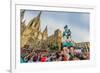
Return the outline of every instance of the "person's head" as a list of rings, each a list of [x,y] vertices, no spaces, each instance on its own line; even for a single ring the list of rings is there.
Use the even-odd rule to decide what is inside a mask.
[[[59,56],[58,51],[56,54],[56,57],[58,60]]]
[[[68,54],[69,52],[69,48],[67,47],[63,47],[63,50],[64,54]]]
[[[69,48],[69,52],[72,54],[74,54],[75,47],[72,46]]]
[[[68,28],[67,24],[64,28],[65,32],[66,30],[67,32]]]
[[[86,51],[83,51],[82,55],[84,59],[90,59],[90,52]]]
[[[71,32],[69,28],[68,31],[69,32]]]

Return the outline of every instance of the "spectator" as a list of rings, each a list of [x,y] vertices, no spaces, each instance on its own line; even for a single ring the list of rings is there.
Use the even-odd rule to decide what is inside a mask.
[[[74,60],[73,59],[75,56],[75,47],[71,46],[69,50],[70,60]]]
[[[47,60],[46,56],[42,56],[40,61],[42,62],[46,62],[46,58]]]

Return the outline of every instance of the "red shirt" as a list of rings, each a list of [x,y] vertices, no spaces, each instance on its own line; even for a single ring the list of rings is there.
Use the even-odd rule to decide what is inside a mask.
[[[46,62],[46,57],[42,57],[41,60],[41,62]]]

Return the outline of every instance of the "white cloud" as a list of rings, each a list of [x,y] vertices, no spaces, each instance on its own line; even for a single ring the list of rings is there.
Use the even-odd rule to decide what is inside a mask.
[[[49,16],[49,17],[46,15],[41,17],[41,30],[42,32],[45,28],[47,24],[48,28],[48,34],[50,35],[55,33],[53,32],[57,29],[59,29],[63,32],[64,29],[63,29],[66,24],[68,24],[68,26],[71,30],[72,34],[72,39],[76,41],[77,42],[85,41],[89,41],[89,32],[87,28],[82,28],[82,26],[77,26],[80,25],[82,23],[84,23],[84,25],[87,23],[89,18],[87,18],[87,15],[84,15],[82,14],[80,19],[82,20],[80,24],[80,22],[77,21],[79,21],[81,20],[75,21],[77,22],[70,21],[68,21],[69,17],[67,16],[65,20],[61,21],[57,19],[51,19],[53,18]],[[27,20],[26,18],[27,21],[26,22],[27,24],[29,20],[36,16],[37,16],[38,12],[36,15],[35,13],[33,14],[34,13],[30,14],[30,13],[26,16]],[[76,27],[75,25],[76,23]]]
[[[57,29],[60,29],[62,32],[63,30],[64,25],[56,21],[56,22],[51,19],[48,18],[47,20],[45,19],[44,18],[42,22],[41,20],[41,30],[43,31],[45,28],[47,24],[48,30],[48,32],[49,36],[53,34],[55,33],[53,32]]]
[[[70,29],[72,33],[72,39],[76,42],[84,42],[89,41],[89,31],[86,29],[79,26],[75,26],[74,22],[73,24],[67,26],[70,28]],[[57,29],[60,29],[63,33],[64,29],[63,29],[66,24],[55,22],[51,21],[48,17],[48,22],[47,20],[43,20],[46,22],[42,22],[41,26],[42,30],[42,32],[47,24],[48,28],[48,34],[50,35],[55,33],[53,32]],[[69,24],[71,23],[66,23]]]
[[[72,33],[72,37],[74,41],[79,42],[84,42],[89,41],[89,32],[83,28],[81,27],[76,26],[72,25],[74,26],[71,28]]]

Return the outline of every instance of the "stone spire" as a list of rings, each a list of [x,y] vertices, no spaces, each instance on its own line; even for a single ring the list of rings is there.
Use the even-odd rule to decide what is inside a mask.
[[[21,35],[24,31],[26,27],[25,24],[25,22],[27,20],[24,20],[21,24]]]
[[[32,29],[34,29],[39,30],[40,28],[40,18],[41,12],[40,12],[37,17],[34,18],[30,20],[29,24],[28,22],[28,27],[32,27]]]
[[[41,10],[37,17],[40,18],[41,14]]]
[[[20,21],[22,24],[22,21],[24,17],[25,10],[21,10],[20,13]]]
[[[43,32],[43,33],[47,33],[48,32],[47,29],[47,24]]]
[[[43,39],[46,40],[48,36],[48,33],[47,26],[46,26],[43,32]]]

